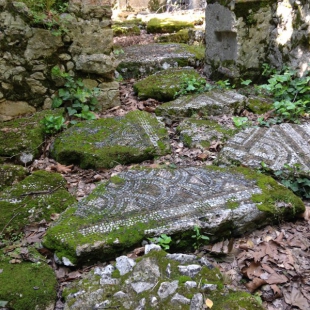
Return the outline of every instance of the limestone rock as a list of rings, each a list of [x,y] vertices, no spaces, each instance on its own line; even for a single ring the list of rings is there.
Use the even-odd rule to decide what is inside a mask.
[[[260,168],[263,161],[268,167],[274,171],[283,169],[285,164],[292,166],[295,164],[300,164],[300,171],[310,176],[310,150],[309,146],[310,136],[310,123],[299,124],[282,123],[268,128],[263,127],[259,128],[248,128],[240,132],[229,140],[219,154],[219,162],[229,164],[232,162],[237,163],[254,168]]]
[[[185,287],[178,279],[183,278],[179,271],[179,262],[168,259],[164,251],[154,251],[140,258],[138,263],[134,266],[132,271],[123,276],[115,278],[110,278],[119,281],[114,284],[103,284],[100,279],[100,285],[98,285],[98,274],[93,271],[83,275],[81,280],[77,280],[70,283],[64,290],[65,304],[65,310],[99,309],[99,305],[107,305],[112,308],[117,307],[124,309],[151,309],[155,307],[157,309],[167,309],[171,310],[184,309],[202,310],[204,301],[203,295],[206,292],[199,287],[197,283],[203,282],[207,279],[211,285],[218,287],[218,289],[208,291],[208,298],[214,301],[214,309],[237,309],[239,301],[242,301],[242,309],[247,310],[257,309],[262,310],[262,307],[254,297],[245,292],[231,291],[225,287],[222,276],[217,268],[210,269],[204,266],[200,266],[200,271],[194,277],[193,285]],[[168,265],[172,265],[171,280],[167,280],[165,271]],[[195,257],[195,261],[198,261],[198,257]]]
[[[237,131],[219,124],[217,122],[208,120],[203,120],[187,119],[182,121],[177,128],[177,132],[179,133],[180,139],[186,147],[193,148],[209,148],[209,147],[213,141],[218,141],[223,143]]]
[[[122,275],[126,274],[129,272],[130,272],[135,265],[135,263],[133,259],[129,258],[126,256],[121,256],[116,259],[116,267],[119,271],[121,276]]]
[[[50,56],[57,51],[57,49],[63,45],[61,37],[53,35],[50,31],[43,29],[37,28],[33,28],[33,36],[29,40],[24,55],[27,60],[39,59],[46,58]]]
[[[170,149],[167,132],[163,125],[154,117],[145,112],[133,111],[123,117],[109,118],[90,121],[80,123],[70,128],[58,136],[54,144],[52,155],[57,161],[70,164],[74,163],[79,165],[83,168],[91,167],[100,168],[104,167],[109,168],[121,163],[139,162],[157,155],[163,155],[168,153]]]
[[[12,101],[6,100],[0,103],[0,121],[6,121],[11,120],[19,116],[30,113],[34,113],[36,111],[34,107],[30,106],[27,102],[21,101]]]
[[[178,234],[192,231],[195,224],[201,228],[201,233],[208,233],[219,238],[230,235],[237,235],[253,229],[269,224],[278,218],[293,218],[299,213],[304,211],[304,206],[301,200],[291,192],[271,178],[244,168],[222,168],[209,166],[204,168],[191,167],[176,169],[130,170],[119,174],[108,182],[100,185],[89,196],[69,208],[63,213],[59,222],[48,230],[44,242],[45,246],[55,250],[58,256],[65,256],[75,263],[82,263],[86,258],[88,262],[102,255],[107,259],[114,256],[121,249],[130,248],[151,236],[158,236],[163,233],[172,236],[174,240],[178,240]],[[187,249],[192,246],[192,241],[178,245]]]
[[[4,229],[7,223],[10,221],[11,232],[18,231],[23,228],[23,226],[32,222],[39,222],[44,219],[49,220],[52,213],[59,213],[65,210],[67,206],[73,204],[76,200],[64,189],[65,181],[60,174],[43,171],[37,171],[18,183],[9,188],[3,190],[0,194],[0,207],[1,213],[0,230]]]
[[[123,48],[124,53],[118,56],[120,63],[117,68],[117,70],[125,79],[143,77],[164,69],[189,66],[196,67],[200,65],[204,55],[204,49],[197,47],[189,46],[185,44],[155,44],[141,45],[135,45]]]
[[[76,69],[80,71],[82,71],[86,73],[94,73],[100,75],[107,78],[111,78],[116,66],[115,63],[114,59],[110,56],[102,54],[93,54],[91,55],[81,55],[75,58],[76,65]]]
[[[134,90],[140,99],[145,99],[152,98],[163,102],[170,101],[177,97],[177,93],[184,87],[184,83],[187,80],[197,79],[201,78],[197,71],[192,68],[175,68],[158,72],[143,79],[137,82],[133,86]]]
[[[209,92],[196,95],[192,95],[184,96],[180,97],[173,101],[165,103],[157,107],[155,111],[156,115],[174,119],[186,117],[190,117],[194,114],[198,114],[201,116],[229,114],[238,114],[245,107],[246,101],[246,97],[233,91],[214,90]]]

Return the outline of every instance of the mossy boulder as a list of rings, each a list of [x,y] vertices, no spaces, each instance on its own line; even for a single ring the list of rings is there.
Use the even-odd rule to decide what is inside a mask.
[[[130,23],[128,22],[124,23],[116,22],[112,25],[113,35],[116,36],[125,36],[136,35],[140,35],[140,28],[134,23]]]
[[[203,63],[205,53],[205,49],[200,46],[192,46],[184,44],[180,44],[174,43],[166,44],[152,43],[154,44],[142,45],[134,45],[123,48],[124,53],[120,54],[118,58],[119,64],[116,70],[126,79],[135,78],[139,78],[147,76],[161,70],[170,68],[191,66],[192,67],[200,67]]]
[[[144,304],[143,309],[157,309],[186,310],[191,309],[200,310],[205,309],[205,304],[206,297],[213,301],[213,310],[235,310],[239,309],[250,310],[263,310],[263,308],[251,294],[240,291],[231,291],[225,285],[223,277],[219,270],[212,265],[206,258],[200,258],[194,255],[179,254],[168,254],[163,251],[157,251],[153,250],[146,255],[134,261],[123,256],[116,259],[117,263],[121,260],[132,263],[132,268],[121,274],[122,269],[118,263],[104,267],[98,267],[83,276],[81,280],[70,283],[65,289],[63,295],[65,299],[65,310],[75,310],[92,309],[97,305],[107,305],[111,308],[130,309],[141,309],[139,305]]]
[[[179,20],[167,18],[162,19],[158,18],[152,18],[147,24],[147,32],[150,33],[173,33],[185,28],[193,28],[194,26],[194,22],[192,21]]]
[[[55,274],[52,268],[46,264],[43,256],[36,262],[32,262],[10,263],[10,257],[5,249],[0,251],[1,260],[0,261],[0,307],[4,309],[26,310],[50,310],[54,309],[57,296],[57,282]],[[14,250],[16,255],[19,255],[18,251],[19,247]]]
[[[130,170],[119,174],[107,182],[100,184],[89,196],[70,207],[62,214],[58,222],[48,230],[44,240],[44,245],[48,248],[56,251],[56,255],[61,259],[69,259],[73,264],[90,263],[99,259],[106,260],[113,258],[119,253],[138,245],[146,238],[165,233],[174,237],[172,246],[189,250],[193,247],[193,226],[197,225],[201,229],[201,233],[210,235],[213,240],[236,236],[280,220],[292,219],[304,210],[304,206],[301,200],[290,191],[271,178],[247,169],[236,168],[232,169],[208,166],[204,168],[191,167],[175,169],[162,169]]]
[[[162,35],[155,38],[155,42],[160,43],[165,43],[172,42],[179,43],[183,43],[187,44],[189,41],[189,30],[187,29],[182,29],[178,31],[179,32],[168,34]]]
[[[27,176],[27,170],[21,166],[14,165],[10,164],[0,164],[0,192],[6,187],[10,186],[23,179]]]
[[[174,119],[178,119],[186,117],[190,117],[194,115],[198,115],[204,117],[212,115],[233,114],[239,114],[245,106],[247,102],[247,98],[244,96],[234,91],[226,90],[213,90],[206,93],[189,95],[180,97],[170,102],[167,102],[157,107],[155,111],[156,115],[168,118]]]
[[[187,80],[202,79],[196,70],[189,68],[182,68],[178,69],[169,69],[162,71],[158,72],[143,79],[137,82],[133,86],[134,90],[140,99],[145,99],[152,98],[164,102],[173,100],[184,86]]]
[[[273,109],[273,101],[271,98],[254,96],[249,96],[248,99],[248,103],[247,108],[252,112],[258,114],[263,114]]]
[[[31,162],[40,155],[41,148],[44,141],[43,125],[39,122],[47,115],[54,115],[56,116],[64,114],[64,108],[51,111],[44,111],[36,113],[30,116],[17,119],[6,122],[0,123],[0,156],[12,159],[16,159],[19,163],[26,164]]]
[[[11,233],[19,231],[27,224],[34,222],[38,222],[44,219],[49,222],[52,213],[60,213],[75,202],[75,198],[69,194],[65,188],[66,182],[60,174],[43,171],[36,171],[15,185],[6,189],[0,193],[0,210],[1,214],[0,221],[0,231],[3,231],[5,236],[10,237]]]
[[[139,111],[134,111],[127,114],[123,117],[108,118],[78,123],[61,134],[57,137],[52,148],[52,156],[59,162],[66,164],[76,164],[83,168],[109,168],[120,164],[135,163],[152,158],[157,155],[164,155],[170,152],[169,138],[165,127],[155,117],[148,113]]]
[[[177,128],[177,132],[179,133],[180,139],[186,147],[193,148],[201,147],[203,148],[207,148],[211,145],[212,141],[217,141],[223,143],[236,132],[236,130],[229,128],[214,121],[208,120],[203,120],[187,119],[182,121]]]

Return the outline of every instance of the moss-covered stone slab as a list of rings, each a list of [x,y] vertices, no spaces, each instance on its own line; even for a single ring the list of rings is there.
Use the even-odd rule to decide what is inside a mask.
[[[207,116],[213,115],[234,114],[238,114],[245,106],[247,101],[246,97],[234,91],[226,90],[214,90],[209,92],[200,94],[193,95],[189,95],[180,97],[173,101],[165,103],[157,107],[155,111],[156,115],[170,118],[175,119],[186,117],[190,117],[194,115]]]
[[[237,131],[219,124],[217,122],[208,120],[202,120],[188,119],[181,122],[177,128],[177,132],[179,133],[180,139],[186,147],[193,148],[208,148],[213,141],[218,141],[223,143]]]
[[[162,251],[153,251],[135,261],[131,260],[133,268],[121,276],[121,268],[116,264],[104,267],[97,267],[84,276],[81,280],[70,283],[64,290],[65,303],[64,310],[78,310],[102,308],[138,309],[201,310],[205,309],[205,301],[206,297],[213,301],[213,310],[234,310],[238,309],[251,310],[263,310],[263,308],[253,296],[245,292],[229,290],[225,285],[223,277],[219,270],[211,265],[206,258],[199,258],[195,255],[177,254],[167,254]],[[117,257],[116,261],[129,260],[126,256]]]
[[[159,18],[153,18],[148,21],[147,26],[147,32],[150,33],[172,33],[177,32],[182,29],[189,28],[193,28],[194,26],[194,22],[192,21],[181,20],[177,20],[174,18],[163,18],[165,19]]]
[[[109,168],[121,164],[141,162],[141,161],[152,158],[157,155],[164,155],[170,152],[169,138],[166,130],[163,124],[158,121],[155,117],[148,113],[139,111],[134,111],[127,114],[123,117],[119,117],[102,119],[92,121],[82,122],[70,128],[64,132],[55,140],[51,155],[59,162],[67,164],[76,164],[83,168]]]
[[[189,43],[190,38],[189,35],[189,29],[182,29],[175,33],[165,34],[154,38],[156,43],[179,43],[185,43],[185,44]]]
[[[48,229],[43,243],[46,247],[56,251],[56,255],[60,258],[66,258],[76,264],[95,261],[101,258],[105,260],[116,256],[116,254],[139,244],[144,238],[164,233],[174,235],[172,239],[178,242],[174,246],[183,247],[189,250],[193,245],[192,237],[194,224],[201,227],[201,233],[211,234],[211,238],[222,238],[243,233],[281,219],[291,219],[304,210],[304,206],[301,200],[290,191],[271,178],[247,169],[223,169],[211,166],[204,168],[193,167],[173,169],[131,170],[112,177],[109,182],[101,184],[87,197],[65,211],[56,225]]]
[[[179,44],[175,43],[171,44],[166,44],[152,43],[154,44],[142,45],[135,45],[123,48],[124,53],[120,54],[118,58],[120,62],[116,70],[126,79],[145,77],[158,71],[169,68],[182,67],[188,66],[197,67],[202,64],[204,57],[204,47],[192,46],[184,44]]]
[[[116,36],[125,36],[136,35],[140,35],[140,28],[134,23],[125,22],[125,23],[116,22],[112,25],[113,35]]]
[[[57,283],[56,276],[52,268],[46,264],[43,256],[40,259],[27,262],[23,261],[20,263],[11,263],[9,262],[13,257],[20,256],[20,248],[18,246],[15,250],[7,252],[2,250],[0,252],[1,259],[0,262],[0,293],[1,309],[28,310],[34,310],[38,309],[43,310],[50,310],[54,309],[57,296]],[[27,255],[32,256],[28,254],[28,250],[24,247],[27,251]]]
[[[173,100],[177,94],[182,88],[186,80],[202,79],[198,72],[192,68],[173,68],[158,72],[143,79],[137,82],[133,86],[134,90],[137,94],[140,99],[145,99],[152,98],[164,102]]]
[[[273,171],[280,170],[287,164],[292,167],[298,163],[299,169],[295,172],[310,176],[310,148],[309,144],[310,138],[310,123],[305,123],[300,125],[296,124],[282,123],[282,124],[273,126],[269,128],[264,127],[252,128],[247,128],[237,134],[229,140],[219,154],[219,162],[227,164],[235,163],[254,168],[261,168],[262,162]]]
[[[54,115],[56,116],[64,114],[64,108],[51,111],[44,111],[36,113],[28,117],[25,117],[9,121],[0,123],[0,157],[15,159],[20,163],[24,164],[24,165],[31,162],[40,155],[40,151],[44,140],[44,134],[42,125],[40,122],[44,117],[46,115]]]
[[[61,213],[69,206],[75,203],[75,198],[69,194],[65,187],[66,182],[60,174],[43,171],[37,171],[15,185],[5,189],[0,194],[0,211],[1,215],[0,220],[0,230],[5,236],[9,237],[11,233],[21,230],[25,225],[34,222],[38,222],[44,219],[49,222],[52,213]]]
[[[0,192],[6,187],[10,186],[23,179],[27,176],[27,171],[24,167],[10,164],[0,164]]]

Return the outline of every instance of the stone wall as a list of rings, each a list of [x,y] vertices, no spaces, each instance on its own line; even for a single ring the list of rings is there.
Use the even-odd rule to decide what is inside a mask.
[[[113,80],[115,68],[117,64],[112,52],[113,36],[111,28],[111,6],[108,0],[70,0],[67,12],[60,15],[59,22],[63,31],[59,34],[50,32],[45,25],[35,25],[30,23],[33,18],[31,11],[22,3],[14,2],[7,0],[0,0],[0,117],[0,121],[11,119],[15,116],[51,106],[52,96],[61,85],[61,81],[52,76],[51,69],[56,65],[77,78],[82,78],[88,87],[97,87],[101,89],[99,96],[100,110],[119,104],[119,96],[118,83]]]
[[[308,0],[231,0],[209,0],[206,12],[206,61],[205,72],[209,77],[218,78],[237,78],[241,77],[254,79],[259,77],[262,71],[262,64],[267,63],[279,69],[284,63],[299,70],[300,74],[310,69],[309,65],[310,55],[310,6]]]

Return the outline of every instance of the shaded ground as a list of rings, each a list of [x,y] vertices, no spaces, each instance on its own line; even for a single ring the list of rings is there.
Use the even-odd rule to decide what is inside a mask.
[[[233,289],[249,290],[262,300],[264,307],[269,310],[304,309],[309,309],[310,299],[310,203],[306,201],[307,211],[302,218],[294,223],[280,223],[276,226],[266,228],[234,240],[227,240],[200,249],[200,254],[205,255],[218,266],[225,276],[227,285]],[[67,181],[67,189],[79,199],[86,197],[96,186],[97,182],[107,179],[121,171],[127,170],[135,166],[148,166],[154,168],[164,164],[180,166],[190,166],[211,165],[222,145],[219,141],[214,141],[208,149],[188,149],[180,142],[176,133],[177,123],[166,124],[169,131],[172,153],[166,156],[147,161],[137,165],[119,165],[111,169],[91,170],[83,170],[75,166],[65,166],[58,163],[48,157],[49,142],[46,145],[45,154],[29,167],[30,171],[39,169],[56,171],[62,174]],[[121,105],[113,108],[98,116],[100,118],[123,115],[130,111],[138,109],[152,113],[159,102],[152,99],[141,101],[135,96],[132,87],[134,79],[120,84]],[[54,262],[52,253],[42,248],[41,253],[47,256],[57,275],[59,283],[57,310],[63,309],[63,304],[61,300],[61,291],[67,283],[77,278],[92,267],[77,270],[67,267],[60,267]],[[41,223],[26,229],[26,241],[30,244],[41,240],[47,227],[47,223]],[[140,36],[127,38],[123,37],[116,38],[115,42],[123,47],[133,44],[147,44],[153,42],[153,36],[144,33]],[[223,116],[214,119],[221,123],[233,127],[231,116]],[[143,254],[143,247],[127,254],[131,257],[136,257]],[[257,116],[245,111],[243,113],[255,122]],[[57,219],[57,213],[51,220]],[[268,283],[263,279],[268,279]]]

